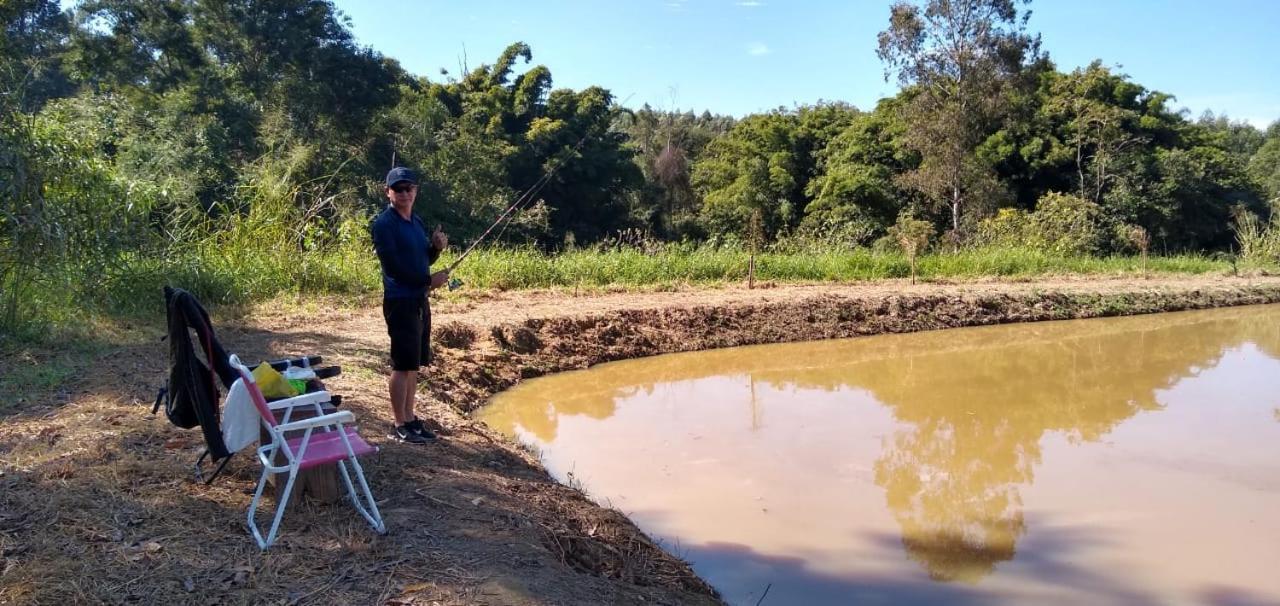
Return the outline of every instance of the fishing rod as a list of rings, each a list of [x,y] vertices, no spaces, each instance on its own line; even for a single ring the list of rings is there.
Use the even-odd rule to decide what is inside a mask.
[[[482,234],[465,249],[463,253],[448,266],[445,271],[451,274],[462,262],[486,237],[506,219],[513,217],[515,213],[530,202],[546,185],[560,168],[567,163],[572,153],[564,153],[559,161],[554,164],[542,174],[538,180],[521,194],[514,203],[507,208]],[[590,135],[590,128],[572,148],[570,152],[577,152]],[[450,290],[455,289],[461,285],[461,281],[455,278],[449,281]],[[631,93],[619,106],[623,106],[635,93]]]
[[[465,250],[445,271],[452,273],[471,252],[496,228],[506,219],[535,197],[550,180],[558,170],[566,161],[561,161],[550,168],[511,205]],[[574,148],[574,152],[586,140],[585,135]]]

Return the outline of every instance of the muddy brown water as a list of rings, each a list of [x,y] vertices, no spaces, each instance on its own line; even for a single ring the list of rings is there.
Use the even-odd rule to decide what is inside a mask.
[[[1143,316],[973,328],[822,342],[746,347],[625,361],[528,381],[494,398],[478,415],[491,426],[537,448],[551,474],[630,516],[640,527],[686,559],[733,604],[992,604],[1280,604],[1280,305]]]

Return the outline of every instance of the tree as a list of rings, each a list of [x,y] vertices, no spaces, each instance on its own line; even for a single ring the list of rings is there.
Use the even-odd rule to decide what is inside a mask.
[[[692,167],[704,154],[706,148],[711,141],[727,132],[734,124],[733,117],[715,116],[707,112],[697,116],[692,112],[658,111],[645,104],[640,110],[622,112],[614,127],[627,135],[627,146],[635,151],[635,158],[644,175],[645,184],[632,211],[633,218],[656,234],[673,239],[697,235],[696,215],[699,198],[692,181]]]
[[[191,20],[192,35],[207,52],[207,60],[219,66],[222,75],[243,87],[256,102],[280,108],[287,138],[300,136],[309,141],[351,140],[364,133],[375,113],[396,103],[395,72],[376,51],[358,46],[330,0],[195,0]]]
[[[806,186],[806,193],[812,200],[806,207],[801,229],[805,234],[843,245],[866,245],[881,235],[906,203],[910,201],[911,194],[898,186],[897,177],[913,167],[917,161],[916,156],[901,144],[901,134],[906,125],[899,119],[896,99],[884,99],[874,112],[859,115],[841,132],[817,153],[817,174]]]
[[[693,179],[695,190],[704,197],[702,215],[711,232],[722,235],[742,232],[753,211],[760,210],[767,239],[797,228],[805,214],[810,198],[806,193],[810,180],[819,174],[819,156],[829,143],[855,121],[860,112],[845,103],[821,103],[816,105],[799,107],[794,111],[779,110],[750,116],[737,123],[728,133],[712,141],[694,166]]]
[[[33,114],[48,100],[70,94],[73,85],[65,71],[64,58],[70,27],[66,14],[62,13],[56,0],[9,0],[0,4],[0,23],[4,24],[3,36],[0,36],[0,94],[16,101],[10,109]]]
[[[1184,147],[1155,150],[1155,172],[1157,180],[1148,192],[1151,200],[1168,214],[1155,225],[1166,245],[1182,250],[1221,250],[1230,245],[1233,239],[1229,227],[1231,207],[1238,205],[1260,212],[1265,209],[1252,183],[1247,179],[1245,167],[1224,150],[1214,146],[1197,142]]]
[[[130,125],[129,134],[104,152],[127,174],[151,174],[180,180],[169,191],[179,191],[174,209],[197,204],[208,214],[245,211],[248,201],[236,191],[261,174],[284,182],[300,207],[319,203],[331,209],[357,207],[361,185],[369,173],[370,124],[380,111],[396,103],[396,80],[404,73],[370,49],[359,47],[329,0],[88,0],[77,7],[77,24],[68,55],[75,75],[88,85],[85,95],[117,95],[127,100],[118,123]]]
[[[444,100],[442,86],[423,83],[418,86],[402,85],[399,104],[383,117],[377,128],[378,132],[391,132],[392,147],[382,151],[384,166],[388,166],[394,154],[397,163],[415,165],[421,172],[419,199],[423,202],[417,206],[429,226],[439,223],[448,225],[452,234],[461,238],[480,233],[516,198],[509,182],[507,161],[517,148],[504,139],[487,136],[481,124],[456,118]],[[505,235],[529,236],[518,230],[509,230]]]
[[[1143,88],[1112,74],[1097,60],[1086,68],[1075,70],[1069,75],[1055,79],[1046,108],[1050,113],[1064,122],[1065,138],[1063,142],[1070,152],[1076,170],[1079,197],[1100,204],[1108,188],[1115,181],[1125,154],[1146,143],[1148,139],[1138,130],[1137,124],[1140,118],[1141,98],[1147,94]]]
[[[1239,203],[1254,211],[1263,210],[1257,184],[1247,177],[1246,164],[1262,141],[1255,128],[1208,115],[1193,123],[1168,107],[1170,95],[1145,88],[1095,62],[1069,74],[1052,74],[1042,88],[1045,100],[1037,116],[1046,146],[1041,182],[1062,191],[1074,189],[1079,197],[1101,206],[1104,217],[1114,222],[1143,226],[1163,250],[1199,250],[1225,247],[1231,243],[1228,227],[1229,207]]]
[[[138,93],[142,91],[159,94],[192,80],[205,71],[206,57],[198,43],[192,27],[192,3],[181,0],[89,0],[76,7],[76,19],[79,25],[73,33],[70,60],[77,77],[98,92]]]
[[[625,135],[611,128],[620,112],[609,90],[593,86],[580,91],[561,89],[553,91],[548,99],[546,121],[532,126],[527,136],[530,151],[540,160],[537,171],[515,175],[524,182],[531,183],[555,166],[560,166],[541,194],[551,211],[550,225],[554,235],[561,241],[570,233],[578,243],[594,242],[610,233],[631,226],[626,199],[643,184],[643,176],[625,145]]]
[[[1266,132],[1265,141],[1249,161],[1248,170],[1251,177],[1262,187],[1264,194],[1270,202],[1274,204],[1280,202],[1280,120],[1272,123]]]
[[[701,215],[711,233],[723,236],[743,233],[753,212],[759,209],[766,237],[772,238],[783,228],[797,224],[803,207],[803,187],[797,154],[798,119],[795,115],[780,111],[749,116],[736,124],[730,132],[710,143],[704,155],[693,167],[693,185],[704,200]]]
[[[1239,121],[1234,121],[1224,114],[1215,116],[1212,112],[1206,111],[1196,122],[1197,126],[1201,128],[1207,141],[1237,157],[1241,161],[1245,163],[1264,145],[1267,139],[1266,131],[1257,128],[1247,122]]]
[[[516,63],[533,61],[532,50],[521,41],[508,46],[494,63],[480,66],[447,83],[417,82],[415,87],[403,87],[404,102],[386,121],[401,157],[424,168],[423,195],[442,203],[426,205],[428,213],[447,213],[450,224],[463,226],[454,235],[467,236],[482,229],[522,192],[529,190],[548,173],[553,172],[530,205],[546,213],[538,222],[502,233],[539,241],[545,247],[557,246],[571,233],[576,242],[589,242],[631,225],[626,202],[643,180],[623,133],[611,129],[619,114],[611,92],[595,86],[583,90],[553,89],[551,70],[538,64],[519,74]]]
[[[909,99],[902,108],[908,125],[903,142],[922,156],[920,165],[905,174],[902,181],[934,202],[949,209],[952,228],[956,234],[962,233],[965,214],[1001,195],[1001,188],[990,167],[974,153],[978,145],[999,126],[1006,89],[1029,84],[1021,78],[1024,65],[1039,57],[1039,39],[1023,33],[1029,12],[1020,16],[1013,0],[927,0],[922,7],[900,1],[891,8],[889,28],[879,34],[878,56],[886,63],[886,80],[896,71],[899,84],[910,88]]]

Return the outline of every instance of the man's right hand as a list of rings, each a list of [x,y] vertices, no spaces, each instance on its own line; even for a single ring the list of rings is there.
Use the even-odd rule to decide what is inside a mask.
[[[450,274],[448,270],[442,270],[431,274],[430,289],[433,290],[445,285],[448,282]]]
[[[437,251],[442,252],[448,248],[448,236],[441,230],[441,226],[437,225],[432,233],[430,237],[431,244]]]

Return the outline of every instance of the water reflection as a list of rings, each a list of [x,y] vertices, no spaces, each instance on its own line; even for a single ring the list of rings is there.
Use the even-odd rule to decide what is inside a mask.
[[[1018,553],[1018,543],[1029,531],[1023,493],[1034,482],[1048,434],[1060,436],[1069,444],[1095,444],[1129,419],[1163,409],[1162,396],[1181,382],[1217,366],[1224,355],[1250,344],[1265,360],[1280,360],[1280,308],[1269,306],[1095,321],[1036,324],[886,336],[819,343],[745,348],[679,355],[609,365],[534,381],[502,397],[524,403],[487,408],[481,416],[496,428],[555,450],[561,423],[573,418],[611,419],[621,403],[639,402],[684,384],[746,385],[738,419],[720,419],[724,432],[768,433],[771,425],[789,423],[799,410],[772,406],[757,393],[782,394],[829,393],[848,401],[868,397],[891,414],[892,427],[878,436],[882,446],[869,464],[869,474],[898,528],[902,550],[934,580],[977,583]],[[678,406],[725,409],[726,403],[692,390]],[[1273,401],[1250,409],[1280,419]],[[799,449],[799,433],[770,444]],[[876,435],[850,434],[849,441],[873,439]],[[789,407],[806,406],[803,396],[787,403]],[[630,469],[660,462],[632,461]],[[858,422],[832,417],[832,425]],[[724,481],[703,476],[704,483]],[[664,490],[657,480],[650,490]]]
[[[755,387],[756,380],[778,389],[807,388],[828,391],[860,386],[860,381],[875,378],[845,373],[865,363],[889,365],[904,378],[883,391],[887,398],[912,388],[920,373],[914,371],[918,356],[968,357],[985,356],[990,362],[1007,352],[1021,353],[1045,349],[1072,349],[1070,363],[1060,360],[1070,379],[1058,382],[1073,389],[1109,388],[1091,376],[1081,385],[1080,376],[1103,366],[1097,361],[1121,359],[1139,375],[1160,375],[1160,369],[1147,369],[1147,361],[1181,364],[1181,371],[1168,372],[1136,395],[1129,393],[1130,384],[1110,386],[1110,390],[1143,400],[1148,408],[1155,404],[1151,392],[1216,361],[1222,351],[1251,340],[1272,359],[1280,359],[1280,323],[1276,322],[1277,306],[1256,306],[1217,310],[1070,322],[1054,322],[927,332],[797,344],[746,347],[672,355],[600,365],[589,370],[563,373],[525,384],[495,399],[500,402],[536,383],[539,403],[482,412],[481,416],[494,428],[513,436],[518,426],[545,443],[555,442],[559,418],[574,414],[602,420],[615,415],[617,402],[653,392],[657,385],[716,377],[743,377]],[[1036,366],[1009,359],[956,382],[947,389],[961,388],[1003,373],[1038,372]],[[753,397],[747,410],[754,425],[759,423],[758,404]],[[1183,355],[1182,346],[1192,351],[1213,351],[1202,359]],[[1114,344],[1124,347],[1122,355],[1100,350]],[[1091,425],[1087,416],[1078,419],[1082,428]],[[1039,352],[1041,359],[1052,352]],[[1182,330],[1195,325],[1196,331]]]
[[[866,388],[911,427],[898,432],[875,467],[877,484],[886,489],[886,500],[902,528],[902,542],[910,557],[924,564],[933,579],[975,581],[990,573],[996,563],[1013,558],[1017,540],[1026,530],[1019,487],[1034,481],[1034,466],[1041,461],[1040,442],[1046,432],[1062,432],[1072,440],[1093,441],[1139,412],[1161,408],[1155,393],[1216,364],[1226,350],[1251,340],[1275,359],[1280,348],[1275,316],[1248,309],[1212,316],[1190,314],[1171,322],[1167,317],[1136,318],[1128,322],[1079,322],[1029,326],[1015,333],[990,331],[959,351],[936,351],[945,332],[913,343],[895,356],[860,361],[841,380]],[[807,386],[828,389],[833,387],[829,376],[815,376]]]

